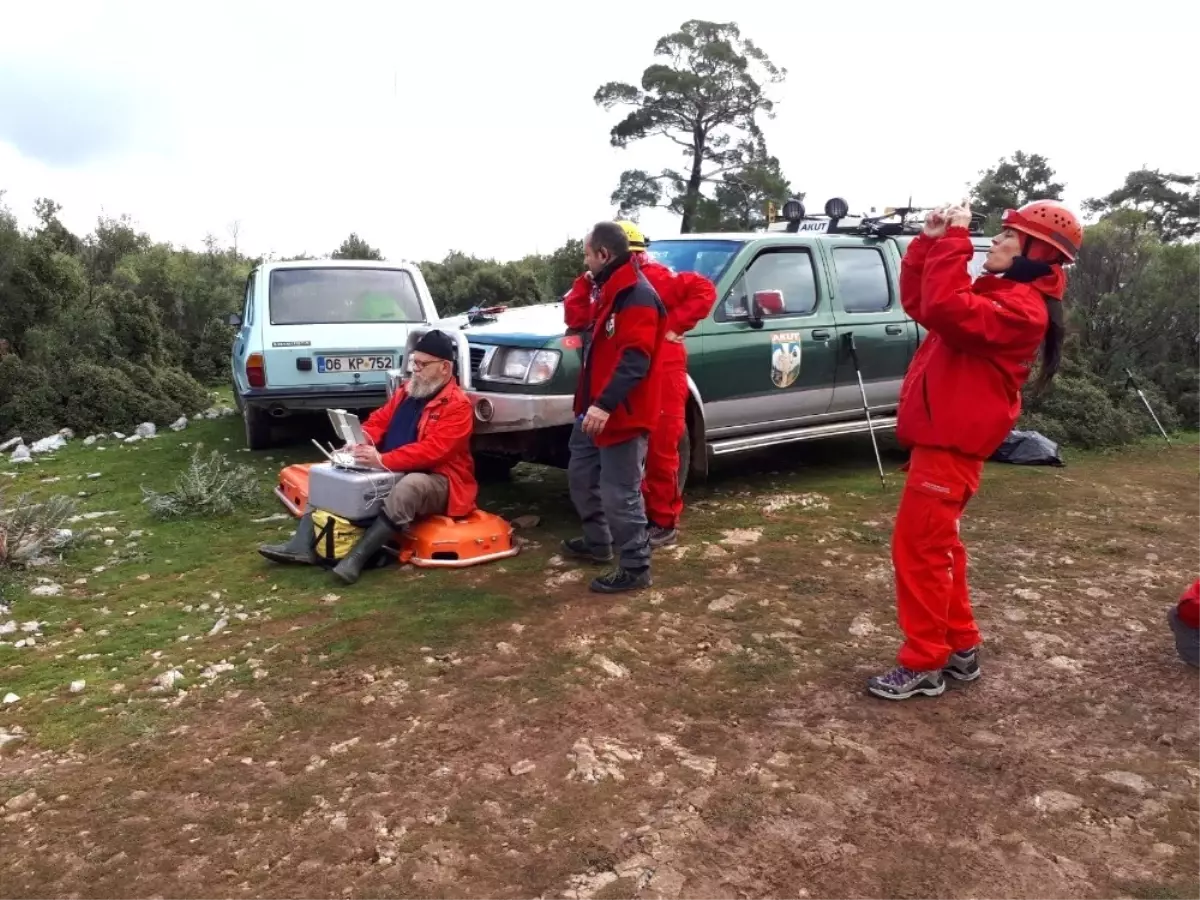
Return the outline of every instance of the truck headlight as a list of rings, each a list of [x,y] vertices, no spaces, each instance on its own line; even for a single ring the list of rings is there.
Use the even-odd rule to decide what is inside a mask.
[[[498,348],[493,355],[484,377],[491,380],[534,385],[544,383],[550,380],[556,372],[560,358],[560,352],[553,350],[537,350],[518,348]]]

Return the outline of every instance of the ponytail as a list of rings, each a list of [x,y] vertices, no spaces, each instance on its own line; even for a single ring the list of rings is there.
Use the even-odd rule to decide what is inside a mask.
[[[1062,360],[1062,353],[1066,335],[1065,318],[1062,302],[1043,294],[1048,316],[1047,326],[1041,348],[1040,372],[1033,386],[1035,394],[1040,394],[1048,387],[1059,370]]]

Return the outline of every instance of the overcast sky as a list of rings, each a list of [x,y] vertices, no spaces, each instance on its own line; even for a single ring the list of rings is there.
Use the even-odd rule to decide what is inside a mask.
[[[240,219],[240,247],[248,253],[328,253],[353,229],[391,258],[440,258],[450,249],[505,259],[552,249],[613,212],[609,198],[621,169],[681,164],[671,144],[650,144],[623,151],[609,147],[608,132],[619,116],[594,106],[593,93],[605,80],[639,81],[657,39],[690,18],[734,19],[789,75],[774,91],[779,115],[764,124],[770,148],[814,209],[836,193],[856,210],[914,200],[921,206],[958,197],[980,169],[1019,148],[1049,156],[1073,203],[1117,187],[1129,170],[1143,166],[1200,171],[1194,88],[1198,7],[1147,0],[1123,4],[1059,2],[730,2],[650,0],[639,5],[593,3],[325,3],[313,5],[255,2],[10,2],[4,3],[0,37],[0,187],[9,206],[28,224],[34,198],[47,195],[63,205],[66,224],[85,233],[99,214],[128,214],[155,238],[197,247],[208,231],[229,243],[228,224]],[[677,218],[651,210],[641,220],[650,236],[678,231]]]

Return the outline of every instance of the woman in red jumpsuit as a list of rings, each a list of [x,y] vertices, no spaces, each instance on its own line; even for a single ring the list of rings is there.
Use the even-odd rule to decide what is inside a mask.
[[[1056,201],[1036,201],[1004,213],[1002,230],[993,240],[980,277],[973,282],[967,268],[975,250],[969,237],[970,210],[964,205],[929,213],[922,234],[912,241],[901,264],[901,298],[904,310],[928,332],[911,363],[901,391],[896,435],[912,452],[892,539],[899,625],[906,636],[894,670],[868,680],[868,692],[883,699],[902,700],[917,695],[937,696],[945,690],[945,675],[964,682],[979,678],[979,635],[968,596],[966,553],[959,535],[959,520],[968,501],[978,490],[984,464],[1016,423],[1021,410],[1021,392],[1040,353],[1040,370],[1034,389],[1045,389],[1059,368],[1064,335],[1062,301],[1065,285],[1064,265],[1075,260],[1084,233],[1076,216]]]

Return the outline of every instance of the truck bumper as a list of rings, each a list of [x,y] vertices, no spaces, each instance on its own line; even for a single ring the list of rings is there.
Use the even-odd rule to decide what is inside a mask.
[[[291,411],[320,411],[331,408],[356,409],[373,409],[384,405],[387,399],[386,384],[365,385],[321,385],[278,388],[251,389],[241,395],[241,404],[255,408]]]
[[[476,435],[534,431],[572,424],[574,420],[573,404],[574,398],[570,395],[539,395],[467,391],[474,410],[475,422],[474,430]]]

